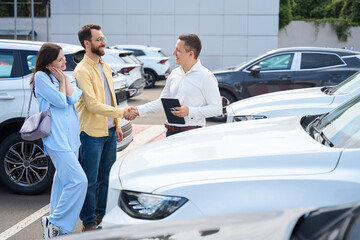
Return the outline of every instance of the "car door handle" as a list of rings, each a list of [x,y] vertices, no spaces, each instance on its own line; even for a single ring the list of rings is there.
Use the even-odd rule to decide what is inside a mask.
[[[0,94],[0,100],[12,100],[16,98],[13,96],[11,96],[7,94]]]
[[[281,75],[279,78],[282,80],[287,80],[291,78],[291,76],[287,75]]]
[[[342,78],[342,76],[338,74],[331,74],[329,77],[333,79],[338,79]]]

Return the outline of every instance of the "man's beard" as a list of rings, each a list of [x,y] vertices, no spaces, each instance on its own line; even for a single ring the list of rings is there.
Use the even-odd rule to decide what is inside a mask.
[[[94,45],[91,45],[91,49],[92,53],[96,54],[101,57],[102,56],[106,53],[103,51],[102,53],[99,48],[101,47],[95,48]]]

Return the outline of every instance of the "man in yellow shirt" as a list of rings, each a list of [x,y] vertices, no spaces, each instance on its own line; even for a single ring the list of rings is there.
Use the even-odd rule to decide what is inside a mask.
[[[80,135],[81,145],[80,150],[81,164],[85,172],[88,179],[88,185],[87,192],[84,204],[80,214],[84,231],[96,229],[100,223],[105,213],[110,169],[116,160],[116,141],[120,142],[123,138],[119,118],[125,118],[131,121],[131,117],[128,109],[117,108],[111,68],[99,58],[105,54],[104,49],[106,45],[106,39],[101,30],[101,26],[93,24],[89,24],[82,27],[78,33],[80,43],[85,49],[85,54],[83,59],[76,67],[73,74],[77,81],[77,85],[83,92],[81,97],[76,107],[79,118],[80,128]]]

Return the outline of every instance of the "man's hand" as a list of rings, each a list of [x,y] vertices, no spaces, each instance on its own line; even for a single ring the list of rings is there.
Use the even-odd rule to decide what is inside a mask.
[[[119,142],[123,140],[123,133],[121,129],[122,128],[118,128],[117,130],[116,128],[117,142]]]
[[[124,110],[124,118],[127,120],[134,120],[138,115],[139,117],[139,114],[137,108],[133,106],[127,106]]]
[[[188,116],[189,112],[189,110],[188,106],[186,106],[182,104],[181,105],[180,107],[175,107],[175,110],[177,111],[171,111],[172,114],[178,117],[184,117]]]

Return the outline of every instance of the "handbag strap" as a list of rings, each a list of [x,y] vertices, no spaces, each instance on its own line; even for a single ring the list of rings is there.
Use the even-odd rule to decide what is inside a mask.
[[[30,114],[30,110],[32,99],[33,94],[35,86],[35,79],[34,79],[32,84],[32,88],[30,92],[30,99],[29,101],[27,114],[26,118],[28,118]],[[51,104],[49,102],[49,106],[48,109],[50,109]]]

